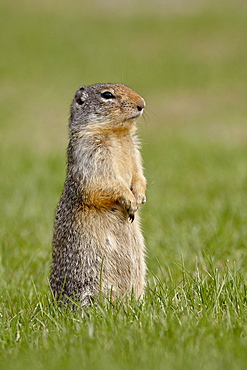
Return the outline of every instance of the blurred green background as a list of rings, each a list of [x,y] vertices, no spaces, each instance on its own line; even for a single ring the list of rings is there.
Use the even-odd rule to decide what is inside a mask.
[[[247,133],[246,118],[246,60],[245,7],[242,1],[146,1],[65,1],[3,0],[0,5],[1,49],[0,65],[1,193],[1,223],[2,273],[3,281],[8,285],[10,281],[23,281],[23,267],[42,290],[46,290],[51,258],[51,245],[54,211],[61,192],[65,175],[69,105],[78,86],[102,82],[115,82],[127,84],[145,98],[147,104],[146,113],[139,123],[139,134],[142,139],[145,173],[148,180],[147,202],[142,211],[149,270],[166,275],[167,266],[183,258],[189,268],[198,263],[205,269],[203,252],[209,253],[219,268],[227,260],[241,268],[247,268],[246,255],[246,178]]]
[[[246,369],[247,194],[246,55],[246,4],[239,0],[174,0],[130,1],[0,0],[0,172],[0,353],[4,369],[69,369],[74,368],[121,369],[164,369],[164,364],[171,369]],[[51,257],[51,246],[54,212],[61,193],[65,177],[69,106],[75,92],[79,86],[99,82],[125,83],[145,98],[148,106],[138,124],[146,176],[148,180],[147,201],[142,210],[143,230],[146,241],[149,288],[143,301],[91,311],[83,318],[52,306],[48,285]]]

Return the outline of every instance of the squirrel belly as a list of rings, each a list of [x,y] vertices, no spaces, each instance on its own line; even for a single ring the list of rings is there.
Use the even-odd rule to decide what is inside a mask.
[[[57,207],[54,225],[52,266],[51,268],[50,285],[56,299],[66,303],[75,300],[82,305],[88,305],[100,295],[122,296],[133,292],[138,299],[143,293],[145,285],[145,277],[146,267],[144,257],[144,242],[140,227],[138,211],[141,204],[145,203],[146,180],[143,175],[142,162],[137,139],[135,135],[135,121],[142,114],[145,104],[144,100],[136,93],[124,85],[116,84],[97,84],[80,88],[76,93],[71,106],[70,129],[70,139],[68,147],[68,158],[67,175],[62,195]]]

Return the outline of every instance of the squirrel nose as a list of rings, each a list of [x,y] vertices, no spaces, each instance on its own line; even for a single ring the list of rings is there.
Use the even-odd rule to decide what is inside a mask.
[[[144,99],[141,98],[137,103],[137,107],[138,111],[142,111],[143,110],[145,106],[145,102]]]

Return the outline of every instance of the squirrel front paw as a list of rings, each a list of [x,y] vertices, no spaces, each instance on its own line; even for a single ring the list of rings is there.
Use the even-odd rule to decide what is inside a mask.
[[[143,177],[138,180],[133,181],[130,189],[132,192],[136,200],[137,208],[139,208],[139,206],[145,203],[146,203],[146,198],[145,194],[146,186],[146,181],[144,177]]]
[[[135,195],[137,207],[138,209],[141,204],[145,204],[146,202],[146,196],[143,194],[139,194]]]
[[[138,208],[136,200],[134,196],[130,197],[132,198],[128,197],[129,198],[122,197],[120,201],[120,203],[124,205],[126,211],[127,211],[129,218],[130,221],[133,222],[135,217],[134,215]]]

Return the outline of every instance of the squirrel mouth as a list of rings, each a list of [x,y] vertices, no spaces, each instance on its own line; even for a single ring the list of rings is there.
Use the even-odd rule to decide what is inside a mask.
[[[139,112],[138,112],[135,114],[129,117],[128,120],[132,120],[136,119],[142,115],[143,111],[143,110]]]

